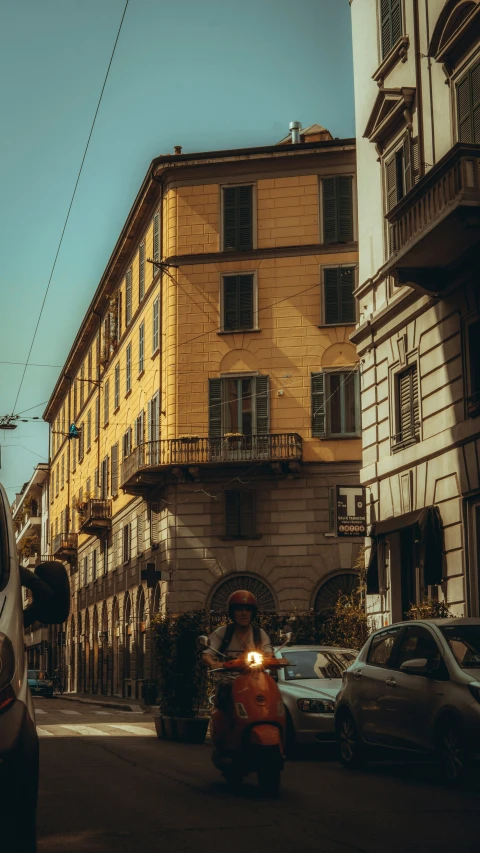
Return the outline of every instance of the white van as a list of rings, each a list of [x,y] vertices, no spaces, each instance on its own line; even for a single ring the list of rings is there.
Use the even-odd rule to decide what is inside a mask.
[[[67,620],[70,600],[68,576],[62,563],[54,562],[40,564],[34,572],[22,568],[18,563],[14,532],[9,503],[4,489],[0,484],[0,785],[1,849],[13,853],[36,853],[36,809],[38,786],[38,742],[33,704],[28,684],[24,634],[24,628],[37,621],[47,624],[58,624]],[[22,600],[22,586],[28,587],[32,593],[33,602],[24,610]]]

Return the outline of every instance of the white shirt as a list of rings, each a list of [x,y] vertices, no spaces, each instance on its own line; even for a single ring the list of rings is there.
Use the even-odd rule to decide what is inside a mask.
[[[227,659],[234,659],[249,651],[254,651],[255,647],[252,626],[249,626],[249,632],[243,637],[234,632],[231,640],[227,648],[224,653]],[[209,646],[216,651],[220,649],[226,630],[226,626],[221,626],[214,631],[209,638]],[[263,629],[260,629],[261,646],[260,651],[265,655],[273,655],[273,648],[269,637]],[[203,654],[211,654],[210,650],[206,650]],[[224,658],[219,658],[219,660],[224,660]]]

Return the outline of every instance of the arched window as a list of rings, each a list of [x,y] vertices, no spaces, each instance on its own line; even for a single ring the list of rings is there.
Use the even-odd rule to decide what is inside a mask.
[[[255,577],[235,573],[227,577],[223,583],[218,587],[211,598],[210,609],[216,613],[226,613],[228,598],[234,592],[241,589],[247,590],[254,594],[257,600],[259,610],[264,611],[275,611],[275,601],[272,593],[265,583]]]
[[[314,609],[316,613],[320,613],[334,607],[337,602],[340,595],[350,595],[358,586],[358,574],[352,571],[337,574],[325,581],[319,589],[316,595],[315,600]]]

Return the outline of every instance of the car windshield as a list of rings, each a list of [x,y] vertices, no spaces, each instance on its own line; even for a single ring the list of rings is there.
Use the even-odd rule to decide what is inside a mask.
[[[480,624],[478,625],[447,625],[440,628],[441,632],[447,640],[450,647],[459,665],[465,669],[471,668],[480,669]]]
[[[285,667],[285,677],[286,681],[302,679],[334,679],[341,678],[343,672],[356,658],[356,653],[333,650],[327,650],[311,649],[313,650],[289,651],[282,651],[282,656],[289,661],[289,666]]]
[[[28,670],[28,679],[31,680],[40,680],[38,681],[47,680],[48,678],[48,674],[44,671],[40,671]]]

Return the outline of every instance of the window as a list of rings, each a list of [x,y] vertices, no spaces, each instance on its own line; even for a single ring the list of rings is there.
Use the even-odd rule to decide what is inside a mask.
[[[393,444],[402,446],[417,440],[420,428],[419,417],[419,405],[418,382],[417,365],[415,364],[397,374],[395,378],[395,387],[396,408],[395,417],[396,431],[393,437]]]
[[[126,349],[126,395],[131,391],[131,363],[132,359],[131,357],[132,353],[131,342]]]
[[[101,497],[104,501],[108,498],[109,488],[109,460],[108,455],[102,460],[101,466],[101,481],[100,485],[101,491]]]
[[[111,447],[111,493],[113,497],[117,496],[118,492],[118,451],[119,447],[117,443]]]
[[[78,463],[82,462],[84,455],[84,437],[85,433],[84,428],[84,421],[80,425],[78,443]]]
[[[311,375],[312,405],[312,436],[320,438],[345,436],[349,437],[358,435],[360,431],[359,380],[358,371],[346,371],[315,373]]]
[[[99,470],[97,467],[94,472],[94,495],[93,493],[94,498],[99,498],[100,485],[99,476]]]
[[[123,563],[127,563],[130,559],[130,525],[128,524],[123,527],[123,552],[122,556],[123,560]]]
[[[458,141],[466,143],[476,143],[480,142],[480,63],[476,63],[456,85],[457,105]]]
[[[86,483],[86,497],[90,498],[91,496],[91,479],[89,478],[87,478]]]
[[[95,406],[95,438],[98,438],[99,434],[100,424],[100,395],[98,395],[96,399]]]
[[[103,573],[107,575],[108,569],[108,551],[109,545],[108,540],[108,536],[106,536],[103,543]]]
[[[98,556],[97,549],[94,549],[92,553],[92,580],[95,580],[97,576],[97,560]]]
[[[83,584],[85,587],[88,583],[88,556],[85,556],[83,560]]]
[[[126,273],[125,296],[125,321],[127,328],[130,323],[132,316],[132,272],[131,267]]]
[[[131,452],[132,438],[132,430],[130,427],[123,436],[122,444],[123,450],[123,459],[129,456]]]
[[[77,441],[75,438],[72,442],[72,470],[73,472],[76,468],[77,446]]]
[[[138,358],[138,375],[142,374],[144,370],[144,357],[145,335],[145,325],[143,321],[139,328],[139,335]]]
[[[142,242],[139,247],[139,303],[143,300],[145,292],[145,244],[146,243]]]
[[[470,417],[476,416],[480,414],[480,319],[469,325],[467,329],[468,344],[467,351],[468,374],[469,384],[468,391],[467,410]]]
[[[73,420],[75,421],[76,416],[77,412],[77,383],[78,382],[74,381],[73,386]]]
[[[160,215],[158,212],[154,215],[153,222],[153,260],[157,262],[160,261]],[[154,265],[153,268],[153,276],[155,276],[157,269]]]
[[[323,299],[323,324],[337,325],[342,324],[354,324],[356,320],[355,298],[353,294],[355,286],[355,269],[351,267],[342,267],[332,268],[324,268],[323,275],[324,282]]]
[[[92,380],[92,348],[90,348],[88,353],[87,362],[87,376],[89,380]]]
[[[136,446],[141,445],[144,441],[144,412],[143,409],[137,417],[135,423],[135,442]]]
[[[401,628],[391,628],[386,631],[376,635],[372,638],[367,657],[367,663],[376,666],[387,667],[389,663],[395,642]]]
[[[120,339],[122,331],[122,293],[120,288],[117,293],[116,318],[116,332],[117,344]]]
[[[79,386],[80,384],[80,408],[82,408],[84,403],[84,390],[85,386],[84,379],[84,364],[82,364],[80,371]]]
[[[389,211],[397,204],[412,187],[412,154],[410,137],[407,135],[392,156],[387,159],[385,163],[386,179],[386,191],[387,211]]]
[[[152,345],[152,350],[153,354],[156,353],[159,348],[159,296],[154,300],[153,306]]]
[[[251,185],[245,185],[234,187],[223,187],[223,250],[250,251],[253,247],[253,189]]]
[[[108,425],[109,419],[109,379],[105,380],[104,393],[104,426]]]
[[[395,664],[397,668],[408,661],[423,658],[427,659],[429,669],[434,670],[439,669],[442,663],[442,656],[439,648],[433,637],[427,629],[420,626],[416,627],[408,627],[402,639],[399,649]]]
[[[401,0],[380,0],[381,30],[382,59],[386,57],[390,51],[401,37],[403,32],[402,21],[402,11]]]
[[[114,410],[118,409],[120,404],[120,365],[118,362],[115,366],[114,379]]]
[[[63,490],[65,483],[65,459],[64,454],[62,454],[61,461],[61,487]]]
[[[255,534],[255,492],[251,491],[225,491],[225,535],[229,538],[252,538]]]
[[[268,434],[269,430],[269,376],[252,376],[250,377],[235,377],[209,380],[209,434],[211,438],[220,437],[228,433],[238,433],[245,436]]]
[[[144,515],[142,510],[137,515],[137,554],[138,556],[142,555],[144,548]]]
[[[87,423],[86,444],[86,450],[89,451],[91,447],[91,410],[90,408],[87,414]]]
[[[351,176],[326,177],[322,179],[323,223],[323,242],[328,244],[333,243],[345,243],[353,241],[354,237],[353,222],[353,201],[352,180]]]
[[[254,274],[246,275],[229,275],[223,277],[223,292],[222,296],[223,304],[223,331],[246,330],[254,329],[254,316],[255,312],[254,301]]]

